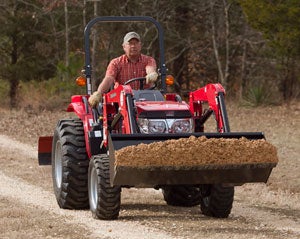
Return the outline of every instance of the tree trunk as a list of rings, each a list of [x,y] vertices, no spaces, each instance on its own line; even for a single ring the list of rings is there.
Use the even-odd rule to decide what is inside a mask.
[[[225,21],[225,48],[226,46],[225,53],[225,61],[224,78],[224,83],[223,81],[224,87],[226,87],[228,83],[229,71],[230,58],[229,54],[230,50],[229,41],[230,31],[229,16],[229,12],[230,4],[227,4],[227,0],[223,0],[224,13]]]
[[[67,68],[69,65],[69,30],[68,15],[68,11],[67,0],[65,0],[64,4],[65,20],[65,64]]]
[[[85,28],[86,24],[86,0],[84,0],[83,3],[83,14],[82,12],[83,18],[83,30]]]
[[[241,74],[239,84],[239,90],[238,95],[240,101],[243,97],[244,89],[246,85],[246,79],[245,75],[246,68],[247,52],[247,44],[245,40],[244,40],[242,44],[243,44],[242,48],[243,50],[241,66]]]
[[[212,40],[213,48],[216,61],[219,77],[221,83],[223,84],[224,80],[224,74],[223,76],[222,66],[219,55],[219,52],[216,40],[216,32],[214,18],[213,7],[214,9],[214,2],[212,1],[210,1],[210,23],[211,21]]]
[[[210,0],[210,17],[212,36],[212,41],[214,53],[218,70],[219,78],[219,80],[224,87],[225,88],[226,88],[229,75],[229,65],[230,61],[229,50],[229,40],[230,28],[228,12],[229,12],[230,4],[227,4],[227,0],[223,0],[224,21],[225,27],[225,53],[224,70],[223,68],[219,53],[219,50],[217,40],[217,32],[215,23],[214,18],[214,2]]]
[[[18,60],[18,51],[17,38],[17,34],[18,33],[14,32],[11,37],[12,48],[11,53],[11,69],[12,69],[10,73],[10,87],[9,91],[10,103],[10,107],[13,108],[17,107],[17,93],[19,85],[19,79],[17,75],[16,65]],[[14,4],[13,9],[11,13],[13,17],[16,15],[17,1],[14,1]]]
[[[282,92],[284,101],[288,102],[289,101],[295,96],[297,96],[293,94],[295,93],[294,90],[296,87],[296,78],[297,80],[296,71],[296,63],[294,58],[288,58],[287,61],[285,65],[286,71],[285,75],[283,78],[281,83],[282,87]]]
[[[189,49],[190,48],[186,47],[187,44],[185,43],[189,42],[189,34],[188,34],[190,23],[189,11],[189,7],[187,4],[186,6],[182,6],[175,8],[176,14],[177,17],[178,15],[178,19],[181,19],[180,24],[177,26],[181,33],[185,37],[181,44],[181,45],[175,48],[175,52],[179,52],[179,54],[174,58],[173,65],[173,73],[176,79],[175,90],[177,93],[182,94],[183,87],[182,87],[185,83],[185,90],[189,90],[190,81],[190,77],[188,76],[188,72],[187,68],[188,66],[187,61],[187,57]]]
[[[19,85],[19,80],[17,74],[17,70],[16,72],[15,65],[17,64],[18,56],[17,42],[17,38],[14,34],[14,36],[12,36],[12,44],[11,61],[12,69],[11,73],[10,82],[10,89],[9,93],[10,101],[10,107],[12,108],[16,108],[17,106],[17,93]]]
[[[95,71],[96,65],[96,57],[97,41],[97,37],[98,33],[95,27],[92,30],[93,43],[92,46],[92,54],[91,58],[92,62],[92,69],[95,69],[92,72],[92,90],[96,90],[97,89],[96,80],[96,69]],[[97,11],[98,5],[96,1],[94,3],[94,17],[96,17],[98,13],[98,9]]]

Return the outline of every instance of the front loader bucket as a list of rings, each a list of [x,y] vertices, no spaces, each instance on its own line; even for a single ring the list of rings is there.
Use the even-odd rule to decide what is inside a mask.
[[[253,182],[262,182],[266,183],[272,170],[277,164],[273,162],[229,164],[203,164],[188,166],[190,165],[172,165],[174,166],[165,165],[147,166],[135,165],[134,158],[131,158],[133,164],[127,165],[120,165],[116,164],[115,152],[125,147],[138,145],[142,143],[147,144],[174,139],[189,138],[190,136],[212,138],[239,139],[243,137],[252,140],[264,139],[264,135],[260,133],[245,132],[247,133],[204,133],[182,134],[155,134],[150,135],[138,134],[127,135],[113,134],[109,136],[110,177],[112,185],[132,186],[139,187],[153,187],[161,185],[184,185],[213,184],[223,183],[237,185]],[[162,159],[168,157],[168,155],[161,155]],[[183,152],[181,157],[186,157]],[[148,153],[144,152],[145,156]]]

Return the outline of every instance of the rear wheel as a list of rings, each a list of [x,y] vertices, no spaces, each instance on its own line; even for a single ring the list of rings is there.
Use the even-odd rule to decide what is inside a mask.
[[[213,184],[209,185],[201,185],[200,189],[202,197],[201,198],[201,210],[204,215],[219,218],[227,218],[231,211],[234,198],[234,187],[227,187],[217,184]]]
[[[191,207],[200,204],[201,196],[200,190],[199,187],[195,186],[191,186],[187,185],[188,186],[166,186],[162,188],[164,198],[167,204],[173,206],[178,206]]]
[[[88,187],[89,197],[90,209],[94,218],[98,219],[111,220],[117,219],[119,215],[120,208],[121,190],[120,186],[110,186],[109,162],[109,158],[105,155],[96,155],[91,158],[89,166],[89,176]]]
[[[59,121],[54,133],[52,145],[52,177],[55,196],[60,208],[71,209],[83,209],[88,208],[88,187],[87,189],[88,181],[88,158],[86,152],[85,145],[84,132],[82,122],[78,119],[72,119],[68,120],[63,120]]]

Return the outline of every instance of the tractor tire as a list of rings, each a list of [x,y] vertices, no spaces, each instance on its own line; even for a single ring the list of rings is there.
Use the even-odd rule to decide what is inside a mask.
[[[162,188],[163,195],[164,199],[168,205],[175,206],[190,207],[195,206],[200,204],[201,196],[200,190],[199,187],[195,186],[191,186],[187,185],[188,186],[166,186]]]
[[[109,220],[113,220],[118,218],[120,209],[121,197],[121,186],[110,186],[109,158],[106,154],[102,154],[93,156],[90,161],[88,173],[88,186],[90,209],[92,214],[95,219]]]
[[[231,211],[234,199],[234,187],[226,187],[219,184],[213,184],[209,185],[201,185],[200,189],[202,196],[200,205],[202,214],[206,215],[207,216],[219,218],[227,218],[229,215]]]
[[[52,145],[52,154],[51,158],[52,162],[52,172],[53,186],[56,199],[60,208],[69,209],[85,209],[89,207],[88,194],[88,170],[89,160],[86,152],[83,125],[80,119],[68,119],[59,121],[55,130]]]

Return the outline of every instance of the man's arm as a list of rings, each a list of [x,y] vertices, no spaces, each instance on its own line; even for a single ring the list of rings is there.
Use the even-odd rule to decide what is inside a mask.
[[[117,70],[115,62],[115,59],[113,59],[109,64],[106,71],[106,74],[102,81],[99,85],[97,90],[89,97],[89,104],[93,107],[95,107],[100,102],[102,98],[102,94],[108,92],[110,88],[114,83]]]
[[[115,79],[113,78],[115,77],[109,76],[105,76],[101,83],[99,85],[97,91],[101,93],[101,94],[107,92],[110,88],[112,84],[113,84]]]
[[[97,106],[101,100],[102,98],[102,94],[106,92],[110,89],[110,87],[114,82],[114,77],[110,76],[105,76],[101,83],[99,85],[97,91],[94,92],[89,98],[89,103],[93,108]]]

